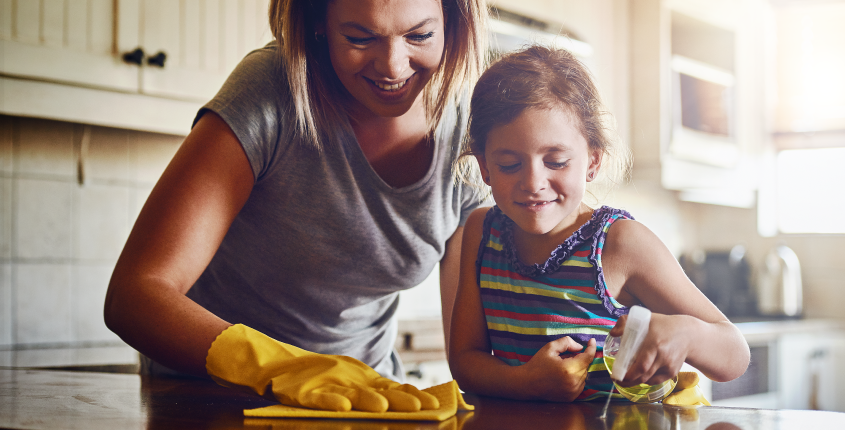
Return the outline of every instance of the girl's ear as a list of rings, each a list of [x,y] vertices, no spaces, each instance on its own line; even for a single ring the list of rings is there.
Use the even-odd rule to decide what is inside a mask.
[[[486,185],[490,186],[490,176],[485,157],[477,155],[475,157],[478,163],[483,180]]]
[[[590,156],[590,164],[588,168],[587,175],[587,181],[590,182],[596,178],[600,169],[603,156],[603,151],[597,149],[591,151]]]

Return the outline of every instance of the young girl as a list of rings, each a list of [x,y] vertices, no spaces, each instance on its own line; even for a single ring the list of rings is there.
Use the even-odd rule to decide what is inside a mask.
[[[606,170],[616,150],[603,125],[603,110],[596,90],[585,67],[567,51],[534,46],[502,58],[484,73],[474,90],[471,107],[468,154],[475,156],[484,182],[491,187],[496,207],[476,209],[467,220],[463,238],[459,287],[452,320],[449,359],[452,372],[462,389],[479,394],[511,398],[556,401],[604,399],[612,385],[602,359],[602,347],[608,331],[621,336],[629,307],[639,304],[653,311],[649,332],[622,385],[657,384],[675,376],[685,361],[715,381],[727,381],[742,375],[749,363],[749,349],[739,330],[691,283],[662,241],[625,211],[604,206],[594,210],[583,202],[587,184],[596,180],[600,171],[607,176],[615,173]]]

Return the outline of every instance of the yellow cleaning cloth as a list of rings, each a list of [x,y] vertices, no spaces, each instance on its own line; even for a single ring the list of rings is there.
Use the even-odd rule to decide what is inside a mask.
[[[473,411],[474,407],[466,403],[463,398],[456,382],[453,380],[449,382],[422,390],[439,399],[440,408],[431,410],[422,410],[415,412],[394,412],[390,411],[378,413],[353,410],[345,412],[310,409],[293,407],[279,404],[261,408],[244,410],[244,415],[250,417],[299,418],[365,419],[370,420],[405,420],[428,421],[443,421],[455,415],[458,410]]]

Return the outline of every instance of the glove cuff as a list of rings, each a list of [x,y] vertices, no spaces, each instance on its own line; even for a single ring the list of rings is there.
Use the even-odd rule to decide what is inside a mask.
[[[213,342],[207,354],[206,361],[206,370],[209,376],[216,382],[221,385],[233,387],[245,387],[259,395],[264,395],[267,386],[271,378],[281,373],[285,367],[284,362],[289,359],[314,353],[275,340],[264,334],[242,324],[237,324],[227,328]]]

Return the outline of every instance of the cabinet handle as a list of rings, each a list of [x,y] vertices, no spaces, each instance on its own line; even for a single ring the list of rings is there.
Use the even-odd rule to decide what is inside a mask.
[[[147,63],[152,66],[157,66],[163,68],[167,57],[165,53],[160,50],[157,54],[147,59]]]
[[[124,53],[122,59],[123,57],[124,62],[132,64],[141,65],[143,59],[145,55],[144,51],[139,47],[132,51]]]

